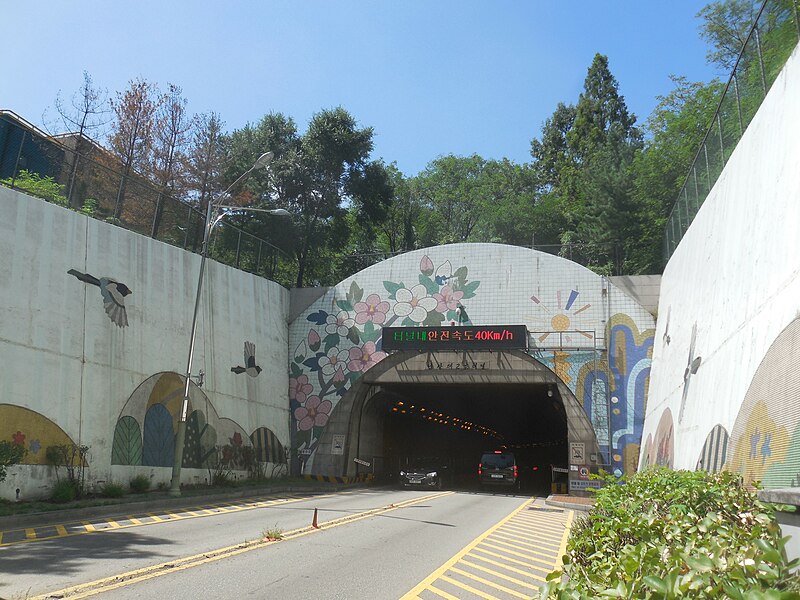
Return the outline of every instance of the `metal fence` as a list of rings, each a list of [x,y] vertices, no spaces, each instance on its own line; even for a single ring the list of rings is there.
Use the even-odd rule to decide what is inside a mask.
[[[200,252],[204,233],[205,213],[197,202],[191,202],[164,191],[141,175],[134,172],[125,175],[117,158],[90,139],[74,135],[50,136],[10,111],[0,111],[0,183],[90,216],[192,252]],[[294,281],[296,268],[292,259],[278,247],[234,224],[227,222],[217,229],[209,251],[211,257],[218,261],[290,286]]]
[[[716,182],[741,137],[763,101],[767,93],[800,39],[800,0],[765,0],[744,44],[728,81],[706,134],[672,208],[665,227],[664,262],[669,259]]]

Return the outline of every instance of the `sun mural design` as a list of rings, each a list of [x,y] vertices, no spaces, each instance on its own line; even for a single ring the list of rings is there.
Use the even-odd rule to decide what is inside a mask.
[[[585,331],[578,328],[576,317],[591,307],[591,304],[583,304],[580,308],[576,302],[581,293],[573,289],[567,293],[559,289],[556,293],[556,309],[551,309],[534,294],[529,298],[534,304],[552,315],[548,318],[531,317],[535,329],[551,329],[532,332],[540,344],[549,341],[573,342],[576,334],[594,341],[594,331]]]

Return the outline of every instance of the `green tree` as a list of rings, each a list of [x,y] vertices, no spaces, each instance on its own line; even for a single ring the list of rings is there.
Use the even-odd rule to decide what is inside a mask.
[[[646,128],[648,135],[644,151],[637,155],[634,165],[634,183],[637,208],[639,212],[636,220],[642,225],[636,250],[627,257],[626,272],[637,273],[658,273],[663,267],[663,237],[666,220],[691,167],[692,162],[703,139],[717,105],[722,86],[717,80],[707,84],[690,82],[683,77],[673,76],[674,89],[667,95],[659,97],[659,102],[647,121]]]
[[[20,463],[26,453],[26,449],[23,446],[4,440],[0,442],[0,482],[5,480],[7,473],[7,467]]]
[[[710,45],[706,57],[708,63],[717,67],[722,75],[727,75],[732,71],[756,18],[763,0],[722,0],[709,3],[696,16],[702,20],[700,31],[701,38]]]
[[[384,218],[392,196],[391,182],[382,163],[368,160],[372,149],[373,128],[360,128],[353,117],[343,108],[320,111],[313,116],[305,133],[300,136],[292,119],[279,114],[269,114],[256,126],[248,126],[231,134],[229,143],[232,159],[227,170],[231,175],[245,171],[262,152],[271,151],[276,155],[270,168],[265,173],[254,173],[237,199],[243,204],[254,202],[261,206],[287,208],[292,214],[293,228],[276,219],[253,214],[243,215],[238,221],[256,225],[257,230],[291,252],[295,256],[297,271],[294,285],[301,287],[308,281],[325,284],[334,276],[336,257],[347,247],[349,236],[348,208],[354,210],[358,218],[368,223],[377,222]]]

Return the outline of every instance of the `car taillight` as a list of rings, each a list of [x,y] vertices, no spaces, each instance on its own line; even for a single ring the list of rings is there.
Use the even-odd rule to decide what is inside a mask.
[[[480,476],[482,473],[482,464],[479,464],[478,469],[478,475]]]
[[[514,473],[514,477],[517,478],[518,476],[518,469],[517,465],[514,465],[513,470]]]

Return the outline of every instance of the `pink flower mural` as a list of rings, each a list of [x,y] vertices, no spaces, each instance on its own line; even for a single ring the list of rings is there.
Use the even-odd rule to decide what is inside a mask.
[[[439,312],[444,313],[449,310],[455,310],[460,300],[463,298],[464,294],[462,291],[454,291],[450,285],[446,285],[442,287],[441,291],[432,295],[432,296],[437,302],[436,310]]]
[[[381,351],[376,351],[376,344],[371,341],[363,343],[363,346],[351,348],[349,351],[349,356],[350,360],[348,364],[349,370],[353,372],[362,372],[367,370],[381,360],[386,357],[386,353]]]
[[[332,403],[328,400],[321,401],[319,397],[315,395],[309,397],[306,401],[304,406],[297,407],[294,412],[294,416],[297,421],[299,431],[308,431],[315,427],[323,427],[327,424],[330,412],[332,408]]]
[[[289,383],[289,394],[290,400],[296,400],[301,404],[305,403],[307,395],[313,390],[313,386],[309,382],[308,375],[302,374],[295,378],[290,378]]]
[[[355,323],[362,325],[368,321],[378,324],[383,324],[386,319],[386,315],[391,307],[387,301],[382,301],[379,295],[375,294],[370,294],[364,302],[357,302],[354,307],[356,312]]]
[[[374,289],[366,292],[354,278],[347,288],[338,285],[304,316],[311,326],[304,332],[290,363],[290,407],[295,429],[293,444],[313,454],[319,443],[320,429],[328,423],[330,413],[363,373],[388,356],[379,349],[382,328],[394,326],[436,326],[455,317],[459,303],[474,297],[481,282],[468,280],[468,266],[453,267],[449,260],[436,263],[427,254],[420,259],[418,273],[415,268],[393,280],[382,281],[383,290]]]

